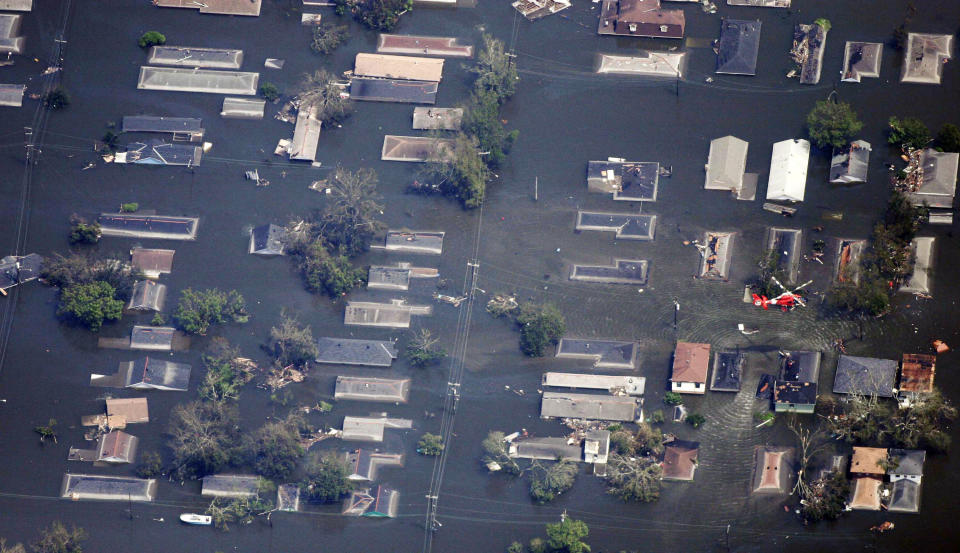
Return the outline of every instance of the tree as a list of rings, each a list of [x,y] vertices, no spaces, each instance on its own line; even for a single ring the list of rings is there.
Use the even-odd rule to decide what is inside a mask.
[[[573,486],[578,470],[576,463],[568,460],[561,460],[545,469],[538,463],[534,464],[531,477],[530,492],[532,498],[539,503],[543,504],[553,500],[557,496],[569,490]]]
[[[916,118],[900,118],[893,116],[889,118],[889,127],[888,142],[893,145],[898,146],[904,149],[909,148],[920,149],[925,148],[932,138],[930,131],[922,121]]]
[[[807,114],[807,124],[809,136],[816,146],[820,148],[841,148],[847,145],[849,140],[861,130],[863,125],[859,120],[856,113],[848,103],[842,102],[834,102],[828,99],[818,101],[813,109]]]
[[[299,367],[304,367],[317,358],[318,354],[317,344],[313,337],[311,327],[307,325],[300,325],[297,319],[284,315],[279,326],[273,327],[270,332],[270,337],[267,349],[271,352],[278,366],[285,367],[292,365]]]
[[[166,37],[162,33],[155,31],[147,31],[139,38],[138,43],[139,47],[145,48],[157,45],[162,45],[166,43]]]
[[[521,542],[515,541],[509,545],[507,549],[507,553],[525,553],[524,545]]]
[[[89,224],[82,220],[78,220],[72,225],[69,237],[70,244],[95,244],[101,239],[101,229],[100,225],[94,222]]]
[[[950,446],[949,426],[958,416],[957,410],[938,390],[917,398],[908,405],[898,409],[888,402],[881,401],[875,396],[849,395],[843,403],[825,405],[819,412],[826,421],[831,433],[848,442],[875,445],[887,444],[895,447],[916,448],[944,451]]]
[[[239,357],[239,350],[231,346],[225,338],[215,337],[201,358],[206,371],[204,378],[197,391],[202,399],[210,401],[238,400],[241,388],[253,378],[252,361]]]
[[[814,522],[821,520],[835,520],[844,512],[850,492],[850,484],[842,471],[834,471],[813,481],[809,487],[809,491],[803,498],[801,505],[801,513],[805,521]]]
[[[683,401],[682,395],[676,392],[666,392],[664,396],[664,404],[671,406],[682,405]]]
[[[340,122],[348,115],[350,108],[349,97],[345,97],[343,87],[339,85],[333,75],[321,68],[313,73],[305,73],[299,87],[300,108],[311,107],[317,110],[316,118],[325,123]]]
[[[329,182],[330,192],[319,226],[320,230],[332,251],[340,251],[348,256],[354,256],[367,251],[374,234],[383,227],[376,219],[377,215],[382,214],[383,206],[378,202],[381,198],[377,191],[378,177],[374,170],[363,168],[356,171],[350,171],[338,166]]]
[[[133,270],[129,265],[117,259],[96,259],[92,257],[76,254],[65,257],[59,254],[45,258],[41,272],[41,278],[50,285],[63,289],[78,284],[91,283],[97,281],[108,282],[115,290],[115,297],[123,301],[129,299],[134,282],[143,275]]]
[[[415,332],[407,346],[407,356],[411,364],[415,367],[424,367],[436,363],[446,357],[447,353],[443,348],[437,345],[438,339],[434,337],[429,329],[421,328],[419,331]]]
[[[514,458],[509,455],[509,450],[502,431],[490,431],[481,444],[485,454],[482,459],[485,464],[495,463],[499,465],[504,472],[514,475],[520,474],[520,467]]]
[[[266,82],[261,83],[258,89],[258,94],[266,100],[272,102],[276,101],[280,97],[281,93],[278,87],[273,83],[264,81]]]
[[[654,428],[647,423],[639,423],[638,430],[634,438],[635,445],[634,450],[638,453],[645,456],[659,456],[664,452],[663,435],[660,429]]]
[[[611,451],[615,452],[621,455],[630,456],[637,454],[637,445],[635,436],[626,430],[620,429],[621,430],[611,431],[610,440]]]
[[[444,448],[441,437],[430,433],[424,433],[421,437],[417,444],[417,452],[423,455],[430,456],[437,456],[441,454]]]
[[[936,143],[939,149],[945,152],[960,152],[960,129],[955,125],[947,123],[943,125],[936,138]]]
[[[480,151],[486,152],[485,159],[487,166],[494,167],[501,165],[519,133],[515,130],[509,133],[506,131],[500,115],[500,100],[493,92],[485,89],[473,93],[464,114],[462,125],[463,131],[476,139]]]
[[[63,87],[59,86],[54,89],[45,95],[43,100],[45,107],[49,110],[57,110],[67,107],[71,102],[71,97]]]
[[[273,510],[273,504],[268,500],[264,500],[257,496],[250,497],[239,497],[231,499],[216,497],[207,508],[206,513],[212,517],[215,526],[223,530],[229,529],[228,523],[237,522],[241,524],[247,524],[253,521],[255,517],[265,514]]]
[[[349,38],[350,34],[347,25],[337,25],[325,23],[314,28],[311,48],[314,52],[327,55],[331,53],[346,40]]]
[[[812,495],[813,491],[808,483],[807,472],[814,457],[826,447],[825,434],[821,427],[814,430],[804,426],[796,415],[792,415],[788,422],[788,427],[797,439],[799,452],[799,466],[796,484],[794,490],[799,492],[801,496],[805,498]]]
[[[343,15],[348,11],[352,13],[355,19],[373,30],[389,32],[396,26],[401,15],[411,10],[413,6],[413,0],[334,0],[337,15]]]
[[[333,298],[345,295],[353,289],[366,283],[367,273],[361,268],[353,267],[347,255],[339,251],[333,254],[328,251],[328,247],[323,239],[319,237],[307,246],[300,258],[300,267],[308,290],[315,293],[322,292]]]
[[[120,209],[121,212],[130,213],[136,212],[139,208],[139,204],[135,202],[131,202],[129,203],[125,203],[121,204]]]
[[[7,547],[7,542],[5,538],[0,538],[0,553],[26,553],[25,547],[20,543],[15,544]]]
[[[502,105],[515,91],[518,78],[516,67],[509,55],[505,52],[503,42],[485,33],[482,38],[483,44],[478,55],[476,64],[471,70],[476,76],[474,84],[474,90],[479,93],[490,92]]]
[[[174,322],[183,331],[192,334],[206,335],[211,324],[240,323],[246,323],[248,318],[243,297],[235,289],[228,292],[223,292],[218,289],[196,290],[188,288],[181,293],[181,297],[173,317]]]
[[[304,448],[300,445],[301,432],[308,430],[306,422],[300,414],[292,414],[283,421],[265,424],[245,440],[244,449],[247,458],[257,474],[273,480],[284,480],[294,471],[305,452]]]
[[[46,425],[39,425],[34,428],[35,432],[40,435],[40,440],[43,444],[47,438],[52,439],[53,443],[57,443],[57,436],[55,426],[56,428],[57,423],[56,419],[50,418]]]
[[[545,353],[546,347],[551,344],[556,344],[566,330],[564,318],[557,308],[550,304],[539,305],[528,303],[521,305],[517,318],[517,322],[521,329],[520,347],[524,354],[534,357],[542,357]]]
[[[316,455],[306,467],[307,480],[301,486],[311,500],[319,502],[329,502],[338,501],[352,489],[352,485],[348,477],[350,473],[346,464],[332,456],[324,456]]]
[[[698,428],[704,424],[706,420],[704,416],[698,413],[693,413],[685,416],[685,422],[686,422],[695,428]]]
[[[68,530],[60,521],[55,521],[47,528],[41,530],[40,537],[32,546],[36,553],[83,553],[81,542],[87,539],[87,533],[81,528],[73,526]]]
[[[592,550],[589,545],[581,540],[589,535],[589,528],[584,522],[565,517],[558,523],[547,523],[546,528],[549,549],[555,552],[570,553],[588,553]]]
[[[108,283],[101,281],[94,282],[71,285],[61,291],[57,314],[61,316],[65,316],[87,327],[93,332],[97,332],[105,321],[120,320],[124,302],[115,298],[115,288]]]
[[[236,407],[222,402],[194,402],[178,405],[172,410],[168,433],[170,437],[169,445],[173,453],[174,461],[174,472],[178,478],[197,478],[218,472],[230,463],[234,455],[234,449],[238,441],[238,428],[239,416]]]
[[[163,472],[163,462],[161,457],[157,452],[150,451],[143,453],[140,457],[140,462],[136,468],[135,473],[139,478],[150,479],[162,476]]]
[[[659,499],[662,468],[654,459],[647,457],[629,457],[612,453],[609,457],[606,479],[610,487],[609,492],[617,496],[624,501],[649,502]]]

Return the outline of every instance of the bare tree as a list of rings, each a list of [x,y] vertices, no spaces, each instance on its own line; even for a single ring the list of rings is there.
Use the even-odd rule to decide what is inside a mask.
[[[348,114],[350,103],[344,95],[344,90],[331,74],[325,70],[321,69],[311,73],[304,74],[300,87],[299,97],[301,102],[301,108],[317,108],[317,119],[325,123],[340,121]]]
[[[807,473],[813,458],[827,446],[826,435],[822,428],[818,426],[816,431],[804,426],[796,415],[791,415],[787,426],[796,436],[800,453],[797,480],[793,492],[799,492],[800,496],[804,498],[811,496],[811,489],[808,482]]]
[[[381,198],[376,190],[378,178],[374,170],[363,168],[352,172],[338,166],[330,180],[330,195],[321,220],[320,231],[331,246],[345,250],[346,255],[355,255],[366,250],[373,235],[383,225],[375,219],[377,215],[382,214],[383,206],[377,202]]]

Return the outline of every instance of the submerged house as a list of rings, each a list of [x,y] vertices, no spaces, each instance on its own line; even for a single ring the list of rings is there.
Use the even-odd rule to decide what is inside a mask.
[[[386,453],[368,449],[361,449],[345,453],[345,461],[351,471],[347,478],[354,481],[372,481],[376,480],[379,469],[383,467],[402,467],[404,460],[403,454],[393,453]]]
[[[716,73],[720,74],[743,75],[751,76],[756,75],[756,70],[762,24],[760,20],[745,20],[722,18],[721,23],[721,32],[719,42],[717,46],[717,56]]]
[[[900,292],[919,294],[931,294],[931,274],[933,260],[935,237],[915,237],[911,242],[910,248],[915,259],[912,273],[907,283],[898,288]]]
[[[127,477],[79,474],[66,473],[62,482],[60,497],[75,500],[101,500],[150,502],[155,499],[158,482],[154,479],[143,479]]]
[[[676,344],[672,368],[671,385],[671,392],[705,395],[710,358],[710,344],[685,342],[681,341]]]
[[[418,130],[460,130],[464,113],[463,108],[445,108],[423,107],[415,107],[413,113],[413,119],[412,128]]]
[[[391,418],[384,415],[365,417],[348,416],[344,417],[342,430],[340,435],[343,440],[354,441],[383,442],[385,429],[412,429],[412,420],[408,419]]]
[[[147,90],[190,92],[231,95],[243,95],[252,96],[256,94],[259,80],[259,73],[253,72],[226,71],[195,68],[150,66],[142,66],[140,72],[137,88]]]
[[[153,0],[153,4],[159,7],[184,8],[195,9],[204,14],[215,14],[232,15],[251,16],[255,17],[260,15],[262,0]]]
[[[266,100],[251,98],[239,98],[225,97],[223,101],[220,117],[231,119],[262,119],[264,114]]]
[[[578,389],[602,390],[612,394],[621,395],[640,396],[644,395],[645,377],[630,376],[586,374],[551,372],[544,372],[540,384],[545,387],[552,387]]]
[[[0,106],[17,107],[22,107],[23,96],[27,85],[5,83],[7,84],[0,84]]]
[[[847,505],[851,510],[864,510],[879,511],[881,507],[880,491],[882,486],[882,477],[862,476],[852,478],[852,489],[851,496]]]
[[[196,240],[199,218],[188,217],[153,215],[144,215],[132,213],[103,213],[98,217],[97,221],[101,228],[102,236],[113,236],[178,240]]]
[[[888,450],[888,467],[886,473],[889,477],[891,482],[896,482],[902,480],[908,480],[918,484],[922,483],[923,468],[927,451],[921,450],[898,449],[894,448]]]
[[[677,9],[661,9],[660,0],[603,0],[599,19],[598,34],[660,38],[682,39],[684,35],[685,21],[684,11]]]
[[[778,413],[784,412],[808,414],[814,414],[817,397],[817,384],[808,382],[784,381],[777,380],[774,389],[774,411]]]
[[[556,13],[570,7],[570,0],[517,0],[510,5],[527,19],[531,21]]]
[[[473,56],[473,46],[459,44],[457,37],[419,36],[380,33],[377,45],[377,53],[436,56],[443,57],[459,57],[468,58]]]
[[[344,338],[322,337],[317,340],[318,352],[316,362],[324,363],[381,367],[390,367],[393,361],[399,355],[395,341],[348,339]]]
[[[364,77],[418,81],[437,82],[441,81],[444,62],[444,59],[407,56],[402,56],[366,53],[357,53],[355,60],[354,75]]]
[[[609,213],[578,211],[575,228],[579,231],[588,230],[614,232],[617,239],[647,240],[653,240],[656,226],[657,215],[628,214],[624,213]]]
[[[914,399],[922,397],[933,392],[936,366],[936,356],[928,354],[903,354],[898,392],[898,398],[903,405],[909,405]]]
[[[322,122],[318,117],[319,109],[315,106],[302,106],[298,109],[293,137],[285,149],[290,160],[314,162],[322,127]]]
[[[381,518],[394,518],[397,514],[399,499],[399,492],[383,486],[377,486],[376,488],[357,490],[352,491],[344,503],[342,514],[349,516],[359,516]]]
[[[394,251],[419,254],[427,254],[440,255],[442,251],[444,232],[422,231],[389,230],[386,234],[384,248],[388,251]]]
[[[818,351],[789,351],[782,357],[780,369],[777,380],[781,381],[802,382],[815,384],[818,382],[822,353]]]
[[[834,183],[859,183],[866,182],[869,160],[872,149],[870,143],[862,140],[857,140],[842,149],[835,149],[832,155],[829,182]]]
[[[156,279],[162,274],[169,274],[172,270],[172,266],[175,250],[161,249],[135,248],[131,250],[131,263],[134,269],[141,271],[148,278]]]
[[[277,498],[276,507],[278,511],[295,512],[299,510],[300,500],[300,494],[301,490],[298,484],[289,484],[282,484],[277,487]]]
[[[798,202],[803,201],[805,189],[810,149],[810,143],[804,139],[791,139],[775,143],[773,147],[766,199],[770,200]]]
[[[791,0],[727,0],[727,5],[734,6],[760,7],[779,8],[789,8],[791,5]]]
[[[407,136],[385,135],[381,153],[381,161],[420,162],[453,161],[456,139],[438,138],[426,136]]]
[[[942,78],[943,68],[948,60],[952,59],[953,35],[926,34],[922,33],[907,33],[906,48],[901,76],[901,83],[940,84]]]
[[[922,170],[922,177],[918,187],[906,194],[914,205],[920,206],[925,204],[929,207],[950,209],[953,205],[957,182],[958,172],[958,162],[960,162],[960,154],[953,152],[940,152],[929,148],[923,151],[919,163]]]
[[[638,398],[629,396],[618,396],[554,392],[543,392],[541,404],[541,418],[566,418],[592,420],[631,422],[638,420],[641,403]]]
[[[251,229],[249,242],[248,253],[257,255],[268,256],[273,256],[284,255],[285,245],[287,234],[286,229],[282,226],[271,224],[266,224]]]
[[[198,67],[218,69],[240,69],[243,61],[243,51],[238,49],[230,49],[195,47],[186,47],[166,45],[159,45],[150,47],[147,63],[153,65],[168,65],[190,67]]]
[[[122,417],[124,425],[128,424],[149,423],[149,417],[148,402],[147,398],[139,397],[137,398],[110,398],[105,400],[106,408],[106,416],[110,419],[118,420]]]
[[[0,53],[15,54],[21,54],[25,43],[25,37],[20,35],[22,15],[16,14],[0,13]],[[7,9],[1,7],[0,9]]]
[[[435,104],[438,91],[438,82],[432,81],[412,81],[408,80],[353,77],[350,82],[350,99],[358,101],[391,102],[429,104]]]
[[[202,147],[185,144],[176,144],[168,143],[158,140],[151,140],[147,142],[133,142],[127,145],[127,151],[115,153],[114,163],[128,163],[150,165],[183,166],[192,167],[200,165],[203,153]]]
[[[679,79],[683,77],[686,65],[686,52],[644,51],[640,51],[634,56],[621,56],[606,54],[601,54],[596,73],[605,74],[619,74],[638,75],[655,78],[670,78]]]
[[[852,394],[888,398],[893,397],[898,365],[895,360],[861,357],[841,354],[837,366],[833,390],[836,394]]]
[[[716,353],[713,366],[713,373],[710,388],[711,391],[731,392],[738,392],[741,387],[742,370],[746,358],[745,354],[739,351],[721,351]]]
[[[869,447],[862,447],[854,446],[851,461],[850,470],[851,474],[859,476],[871,476],[882,478],[886,473],[887,469],[888,451],[886,448]]]
[[[573,280],[602,283],[645,285],[648,281],[648,268],[649,262],[645,260],[623,259],[615,259],[613,265],[573,265],[569,279]]]
[[[162,311],[166,295],[166,285],[160,284],[151,280],[142,280],[134,283],[130,299],[126,309],[140,311]]]
[[[879,78],[883,47],[883,43],[861,42],[853,42],[847,41],[845,47],[842,75],[842,82],[861,82],[861,78]]]
[[[886,510],[893,512],[915,513],[919,512],[921,489],[921,484],[908,479],[903,479],[893,482],[890,496],[890,500]]]
[[[179,332],[174,327],[162,327],[135,325],[131,332],[131,336],[129,345],[130,349],[141,350],[169,351],[174,348],[174,342]]]
[[[620,201],[656,201],[660,172],[660,164],[656,162],[638,162],[626,161],[620,158],[608,158],[608,161],[589,161],[587,171],[588,192],[607,193],[613,194],[613,199]]]
[[[860,258],[867,245],[866,240],[858,239],[837,239],[837,257],[834,266],[834,280],[837,282],[859,282],[860,270]]]
[[[776,268],[784,273],[787,279],[787,284],[797,282],[802,248],[802,230],[773,227],[769,229],[766,245],[767,250],[773,252],[776,258]]]
[[[135,459],[137,450],[138,438],[124,432],[118,430],[114,430],[100,437],[97,449],[96,461],[100,462],[116,464],[132,463]]]
[[[403,300],[394,299],[387,303],[365,302],[348,301],[345,311],[344,324],[349,325],[385,327],[392,328],[410,328],[412,315],[430,315],[432,311],[432,306],[409,305]]]
[[[202,478],[202,488],[201,495],[211,497],[226,497],[230,498],[247,497],[253,497],[257,495],[261,488],[261,477],[252,475],[210,475]]]
[[[732,192],[737,199],[748,200],[753,200],[756,193],[757,175],[753,173],[749,174],[745,173],[749,143],[736,137],[730,135],[711,140],[707,163],[705,167],[706,175],[704,188],[708,190],[723,190]]]
[[[821,76],[826,38],[830,27],[829,22],[818,19],[812,24],[799,24],[795,25],[793,48],[791,52],[793,58],[800,68],[800,83],[813,85],[818,84]]]
[[[197,142],[203,139],[204,132],[201,119],[186,117],[171,117],[138,115],[139,116],[123,116],[122,121],[122,133],[134,132],[170,134],[173,141],[182,141]]]
[[[366,377],[360,377],[338,376],[336,380],[334,398],[338,400],[352,400],[376,402],[406,403],[409,397],[410,379],[393,379]]]
[[[752,483],[752,492],[764,494],[784,494],[789,491],[794,473],[792,465],[794,453],[794,449],[790,447],[774,446],[756,446],[754,453],[754,465]]]
[[[0,259],[0,290],[4,291],[8,289],[16,286],[39,278],[44,258],[37,254],[33,253],[26,256],[6,256]]]
[[[674,440],[665,445],[664,450],[664,457],[661,464],[662,468],[662,479],[667,480],[693,481],[698,462],[698,457],[699,443],[679,440]]]
[[[637,354],[639,346],[638,342],[597,339],[562,338],[558,344],[556,358],[588,359],[593,361],[593,366],[597,368],[620,369],[632,370],[636,368]]]
[[[704,247],[700,250],[701,258],[697,277],[709,280],[728,281],[729,277],[729,267],[731,262],[734,233],[730,232],[706,232],[703,237]]]
[[[138,360],[127,362],[121,362],[117,373],[110,375],[91,374],[90,386],[107,387],[123,387],[141,390],[187,391],[191,369],[191,365],[145,357]]]

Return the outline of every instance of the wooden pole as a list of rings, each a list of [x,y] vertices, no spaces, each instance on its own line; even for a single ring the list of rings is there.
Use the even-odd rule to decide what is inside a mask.
[[[534,199],[536,202],[538,199],[538,177],[535,177]]]

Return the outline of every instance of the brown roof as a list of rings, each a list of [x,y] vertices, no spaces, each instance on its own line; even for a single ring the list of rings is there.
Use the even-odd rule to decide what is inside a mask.
[[[851,508],[855,509],[876,510],[880,510],[880,502],[879,489],[881,485],[881,480],[876,478],[868,477],[854,478],[854,487],[853,496],[849,504]]]
[[[358,53],[356,57],[354,73],[359,76],[438,82],[441,80],[444,60],[442,59],[407,56],[400,56],[365,53]]]
[[[111,459],[112,460],[121,460],[129,462],[131,459],[131,452],[135,441],[135,437],[129,434],[115,430],[101,437],[101,440],[98,455],[99,460]]]
[[[758,490],[775,489],[779,490],[781,482],[782,459],[785,452],[781,451],[766,451],[763,456],[762,477],[757,488]]]
[[[678,443],[665,446],[662,477],[666,479],[687,480],[693,480],[697,464],[698,448],[697,444],[693,443]]]
[[[200,13],[256,16],[260,15],[262,0],[203,0],[202,2],[195,0],[154,0],[154,4],[160,7],[186,8],[199,9]]]
[[[880,465],[887,460],[887,448],[863,447],[854,447],[850,470],[852,473],[884,475],[887,471]]]
[[[121,399],[106,399],[107,413],[108,417],[122,417],[127,424],[141,423],[145,423],[149,422],[148,406],[147,398],[125,398]]]
[[[153,273],[169,273],[172,269],[173,256],[176,250],[136,248],[131,251],[131,260],[134,267],[148,274]]]
[[[678,342],[676,347],[674,356],[672,380],[678,382],[696,382],[705,383],[707,379],[708,368],[710,356],[710,344],[683,342]]]
[[[601,11],[599,33],[604,34],[614,34],[671,38],[682,38],[684,33],[685,21],[684,11],[677,9],[665,10],[661,9],[659,0],[626,0],[614,1],[608,0],[601,6]]]
[[[929,393],[933,391],[933,385],[935,373],[935,366],[936,358],[934,355],[922,354],[904,354],[902,364],[900,387],[901,392],[924,393]]]

